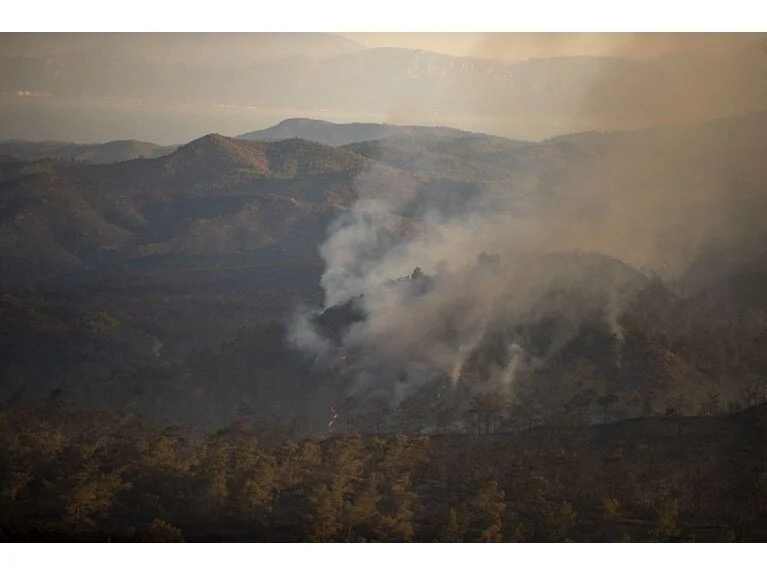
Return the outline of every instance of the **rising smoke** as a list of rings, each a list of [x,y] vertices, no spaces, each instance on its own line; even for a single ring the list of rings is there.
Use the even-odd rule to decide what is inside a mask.
[[[434,381],[445,381],[453,391],[471,370],[476,383],[512,398],[520,371],[538,368],[577,335],[584,322],[599,321],[621,342],[621,313],[647,279],[635,269],[650,269],[666,278],[681,277],[712,243],[724,244],[743,239],[741,209],[745,201],[763,200],[767,173],[760,158],[765,147],[767,118],[764,113],[745,118],[648,129],[630,133],[596,133],[565,136],[526,147],[507,160],[519,168],[512,178],[482,186],[457,211],[433,193],[421,203],[419,234],[399,238],[384,227],[380,214],[402,214],[402,202],[380,197],[371,204],[367,173],[356,178],[360,202],[332,228],[320,251],[326,266],[322,281],[325,298],[323,309],[300,312],[292,329],[293,343],[325,364],[336,365],[353,382],[349,393],[363,397],[382,397],[395,405]],[[580,98],[585,120],[596,126],[611,120],[617,109],[640,109],[641,123],[656,116],[669,121],[690,102],[698,120],[713,110],[725,112],[754,108],[752,88],[747,99],[738,89],[749,82],[730,69],[698,70],[698,60],[681,58],[673,65],[695,79],[695,94],[686,89],[660,100],[654,95],[659,85],[629,83],[610,66]],[[350,322],[335,340],[319,330],[317,319],[327,310],[353,299],[362,320]],[[764,54],[738,36],[738,50],[746,50],[751,62],[765,63]],[[606,96],[611,88],[628,98],[627,86],[631,86],[630,102],[616,108]],[[641,63],[651,69],[646,78],[659,78],[651,66],[664,67],[663,57]],[[655,110],[655,116],[646,114],[642,102]],[[716,38],[717,49],[727,42]],[[679,113],[680,122],[692,116]],[[754,37],[758,48],[763,38]]]

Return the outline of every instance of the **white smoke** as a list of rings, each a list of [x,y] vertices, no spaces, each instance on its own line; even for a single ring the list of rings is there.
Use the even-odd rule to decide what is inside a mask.
[[[764,149],[764,114],[754,121],[740,120],[728,128],[715,123],[692,127],[672,127],[631,134],[584,134],[521,148],[508,158],[515,168],[492,182],[460,187],[461,193],[424,192],[412,176],[399,188],[396,179],[384,180],[374,166],[356,177],[358,202],[334,224],[319,251],[326,265],[321,281],[325,305],[295,322],[293,341],[308,353],[336,357],[348,354],[351,359],[343,364],[343,374],[353,380],[352,394],[387,397],[395,403],[441,377],[454,392],[464,380],[481,379],[509,397],[526,367],[542,366],[578,334],[584,323],[598,316],[619,343],[625,338],[620,317],[644,278],[637,270],[645,267],[682,273],[710,237],[725,237],[731,230],[734,198],[755,196],[766,178],[760,151]],[[334,338],[321,334],[312,318],[353,298],[364,320],[354,322]],[[495,354],[486,353],[489,343],[498,334],[503,334]],[[532,326],[545,326],[543,342],[531,335]],[[417,224],[407,229],[405,214],[417,218]],[[381,182],[394,182],[388,192]],[[496,161],[489,169],[503,171]],[[656,88],[646,85],[648,96]],[[612,257],[635,267],[634,271]]]
[[[335,224],[320,252],[327,266],[321,282],[326,295],[324,309],[313,312],[312,318],[355,297],[364,319],[350,324],[335,343],[320,334],[308,314],[300,315],[294,325],[293,342],[307,352],[330,357],[351,356],[339,369],[354,381],[349,392],[359,396],[384,397],[396,405],[426,385],[446,377],[455,393],[466,365],[491,333],[533,324],[553,314],[562,319],[555,328],[548,349],[539,350],[531,362],[543,363],[577,333],[579,320],[566,298],[554,296],[552,290],[578,284],[580,290],[595,290],[592,277],[581,278],[567,258],[546,263],[528,252],[542,251],[548,238],[538,223],[517,216],[513,211],[491,211],[476,207],[468,213],[448,216],[435,209],[426,216],[419,235],[402,238],[393,237],[384,212],[386,205],[363,202]],[[507,399],[513,396],[514,379],[523,365],[523,344],[508,338],[504,356],[490,360],[487,385],[495,386]],[[498,204],[495,190],[486,193],[476,205]]]

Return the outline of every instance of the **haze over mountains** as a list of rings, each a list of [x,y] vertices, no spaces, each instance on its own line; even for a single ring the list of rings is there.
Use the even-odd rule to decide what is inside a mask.
[[[273,141],[297,138],[309,140],[325,144],[336,146],[395,137],[404,138],[409,136],[413,138],[428,137],[456,138],[470,136],[469,132],[446,127],[404,126],[370,123],[359,123],[339,124],[320,120],[305,118],[287,119],[269,128],[239,135],[238,138],[248,140]]]
[[[197,196],[256,198],[269,194],[348,210],[361,199],[386,203],[379,211],[421,219],[427,208],[448,216],[460,214],[475,201],[491,202],[493,208],[533,210],[547,205],[584,204],[605,201],[607,193],[613,209],[603,223],[599,214],[588,214],[581,247],[616,253],[638,265],[662,268],[672,263],[673,248],[688,244],[679,241],[657,247],[664,260],[649,256],[657,238],[634,234],[622,247],[620,238],[611,236],[612,226],[622,226],[616,219],[621,201],[633,202],[637,195],[630,173],[643,169],[642,193],[658,197],[696,182],[692,195],[704,210],[695,212],[700,226],[687,226],[686,234],[711,225],[709,202],[716,200],[725,217],[751,217],[748,230],[758,231],[758,212],[731,214],[734,208],[720,202],[746,201],[764,176],[761,164],[748,150],[761,146],[766,114],[761,114],[685,127],[661,128],[636,132],[573,134],[538,143],[518,141],[450,129],[366,124],[337,125],[313,120],[287,120],[268,130],[243,135],[253,141],[209,135],[181,147],[161,148],[151,144],[115,142],[101,145],[59,147],[52,143],[5,143],[0,150],[11,152],[22,159],[49,158],[75,159],[93,163],[123,162],[113,166],[73,165],[69,162],[41,161],[27,165],[6,158],[3,169],[6,190],[30,185],[30,180],[62,182],[60,187],[48,184],[53,193],[71,203],[75,196],[61,191],[71,188],[76,195],[98,195],[98,210],[108,209],[110,225],[142,222],[141,207],[133,204],[139,196],[143,202]],[[656,212],[669,206],[663,203],[644,207],[653,226],[675,225],[678,212]],[[124,162],[141,151],[159,158],[144,162]],[[725,197],[720,193],[722,180],[738,182]],[[651,164],[659,157],[675,158],[667,167]],[[583,213],[569,214],[569,226],[576,228]],[[708,228],[705,233],[729,233],[725,222],[717,222],[722,229]],[[684,257],[693,257],[702,246],[693,242]],[[128,194],[107,193],[106,187],[131,190]],[[142,224],[130,233],[148,231]],[[731,241],[747,241],[741,237],[727,236]],[[744,198],[733,196],[742,187]],[[361,141],[370,134],[381,138]],[[337,142],[332,148],[322,142]]]
[[[720,121],[632,132],[572,134],[537,143],[444,129],[287,121],[265,132],[270,142],[206,135],[159,157],[104,164],[49,160],[23,162],[5,156],[0,171],[0,222],[6,395],[24,389],[35,397],[58,385],[86,405],[113,406],[122,402],[156,417],[227,422],[243,401],[261,413],[321,427],[329,403],[360,400],[363,411],[373,398],[407,406],[432,389],[440,373],[452,381],[465,409],[471,397],[499,386],[555,411],[573,361],[589,358],[622,399],[615,413],[633,414],[632,399],[652,390],[654,410],[683,396],[688,410],[699,409],[713,391],[735,402],[760,371],[754,355],[761,347],[764,269],[764,166],[753,151],[763,149],[767,117],[762,113]],[[705,358],[731,312],[746,317],[728,332],[741,367],[707,366]],[[372,133],[383,138],[336,146],[281,136],[299,133],[338,143]],[[615,371],[615,336],[626,342],[620,370]],[[677,291],[656,287],[645,273],[663,276]],[[405,337],[431,325],[415,344]],[[716,310],[706,296],[737,312]],[[29,363],[45,347],[46,360]],[[137,377],[155,382],[136,389]]]
[[[767,52],[763,35],[487,35],[393,38],[331,35],[0,35],[0,291],[0,540],[199,541],[763,541],[767,535],[767,351]]]
[[[269,128],[240,135],[238,139],[270,142],[296,138],[336,146],[394,137],[435,137],[452,138],[467,137],[473,133],[446,127],[408,126],[398,126],[387,124],[363,123],[340,124],[307,118],[291,118],[283,121]],[[161,146],[153,143],[130,140],[101,143],[78,144],[70,142],[44,142],[21,140],[0,141],[0,154],[23,160],[58,159],[103,164],[142,158],[151,158],[166,155],[176,150],[179,146]]]
[[[169,402],[187,376],[218,398],[212,418],[224,422],[243,398],[262,397],[260,409],[299,418],[276,383],[293,377],[297,395],[318,370],[332,383],[306,398],[307,422],[332,394],[401,405],[447,376],[455,392],[474,394],[484,385],[524,389],[542,366],[556,374],[581,355],[584,332],[607,337],[599,364],[614,388],[642,394],[649,356],[634,349],[641,375],[620,379],[605,362],[616,355],[609,338],[649,341],[658,336],[646,314],[655,314],[664,338],[685,337],[690,325],[720,325],[730,312],[738,315],[738,353],[749,363],[765,299],[757,286],[764,280],[764,150],[766,128],[763,37],[739,38],[727,51],[677,51],[641,59],[604,55],[513,61],[460,57],[402,48],[368,48],[333,35],[232,37],[146,36],[140,48],[131,37],[32,38],[5,36],[2,80],[6,103],[29,101],[40,108],[65,98],[85,104],[84,111],[134,100],[134,113],[170,103],[190,113],[202,105],[325,109],[354,116],[361,112],[428,121],[334,123],[314,118],[294,118],[232,138],[213,133],[173,147],[128,140],[96,144],[9,141],[0,145],[0,268],[5,310],[18,326],[39,324],[14,354],[52,341],[57,360],[37,366],[48,374],[67,364],[44,388],[83,378],[97,382],[110,377],[112,354],[121,357],[128,374],[148,363],[171,369],[162,401]],[[188,355],[236,340],[241,327],[276,334],[267,322],[276,321],[281,335],[267,346],[283,373],[253,390],[234,372],[224,393],[207,366],[189,372]],[[710,389],[734,398],[745,384],[723,365],[712,371],[665,339],[656,345],[676,357],[660,362],[678,375],[686,395],[699,404]],[[580,132],[534,141],[458,129],[442,119],[454,115],[484,119],[497,135],[509,121],[544,122],[556,133],[575,126],[645,127],[638,130]],[[42,377],[9,354],[10,393]],[[205,408],[190,397],[183,416],[201,418]],[[529,396],[551,410],[560,391]],[[707,308],[697,294],[725,303],[727,313]],[[125,373],[115,379],[118,395],[126,393]],[[79,398],[89,397],[83,386],[66,383]],[[567,302],[580,301],[583,312],[573,315]],[[681,319],[670,316],[674,306],[685,310]]]
[[[367,48],[337,35],[173,35],[72,37],[62,42],[53,37],[38,43],[28,36],[4,35],[0,61],[2,104],[12,121],[0,133],[0,138],[90,141],[108,139],[96,134],[83,138],[87,127],[66,117],[91,118],[90,123],[110,128],[113,137],[156,141],[164,145],[190,140],[195,122],[198,132],[217,131],[233,135],[245,119],[267,125],[287,116],[312,116],[337,121],[365,120],[398,124],[447,125],[519,139],[540,139],[562,133],[592,129],[627,129],[674,122],[688,122],[751,113],[761,108],[766,98],[764,36],[732,37],[732,49],[675,51],[650,59],[634,59],[629,49],[599,56],[577,55],[514,61],[455,56],[403,48]],[[47,129],[31,128],[33,114],[50,113]],[[151,122],[136,111],[151,112],[155,119]]]
[[[114,141],[101,144],[79,144],[60,142],[6,141],[0,143],[0,155],[9,156],[26,161],[45,159],[57,159],[101,164],[118,162],[133,159],[158,157],[171,152],[176,147],[164,147],[152,143],[129,140],[127,141]]]

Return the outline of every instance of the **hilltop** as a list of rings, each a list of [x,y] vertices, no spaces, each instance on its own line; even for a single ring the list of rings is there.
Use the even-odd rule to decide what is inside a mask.
[[[356,143],[395,137],[402,138],[406,137],[417,138],[431,137],[444,139],[466,137],[472,133],[447,127],[405,126],[400,126],[388,124],[364,123],[355,123],[339,124],[321,120],[305,118],[294,118],[285,120],[272,127],[239,135],[238,138],[247,140],[274,141],[298,138],[335,146],[340,146]]]

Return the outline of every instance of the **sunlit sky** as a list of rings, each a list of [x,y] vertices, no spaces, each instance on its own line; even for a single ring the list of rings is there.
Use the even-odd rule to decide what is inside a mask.
[[[632,58],[653,58],[665,54],[691,50],[702,50],[714,54],[735,49],[749,40],[747,35],[740,36],[740,42],[733,42],[734,35],[728,34],[669,34],[665,33],[643,34],[621,33],[497,33],[493,34],[471,33],[341,33],[345,37],[370,47],[399,47],[425,50],[458,56],[515,60],[570,56],[620,56]]]

